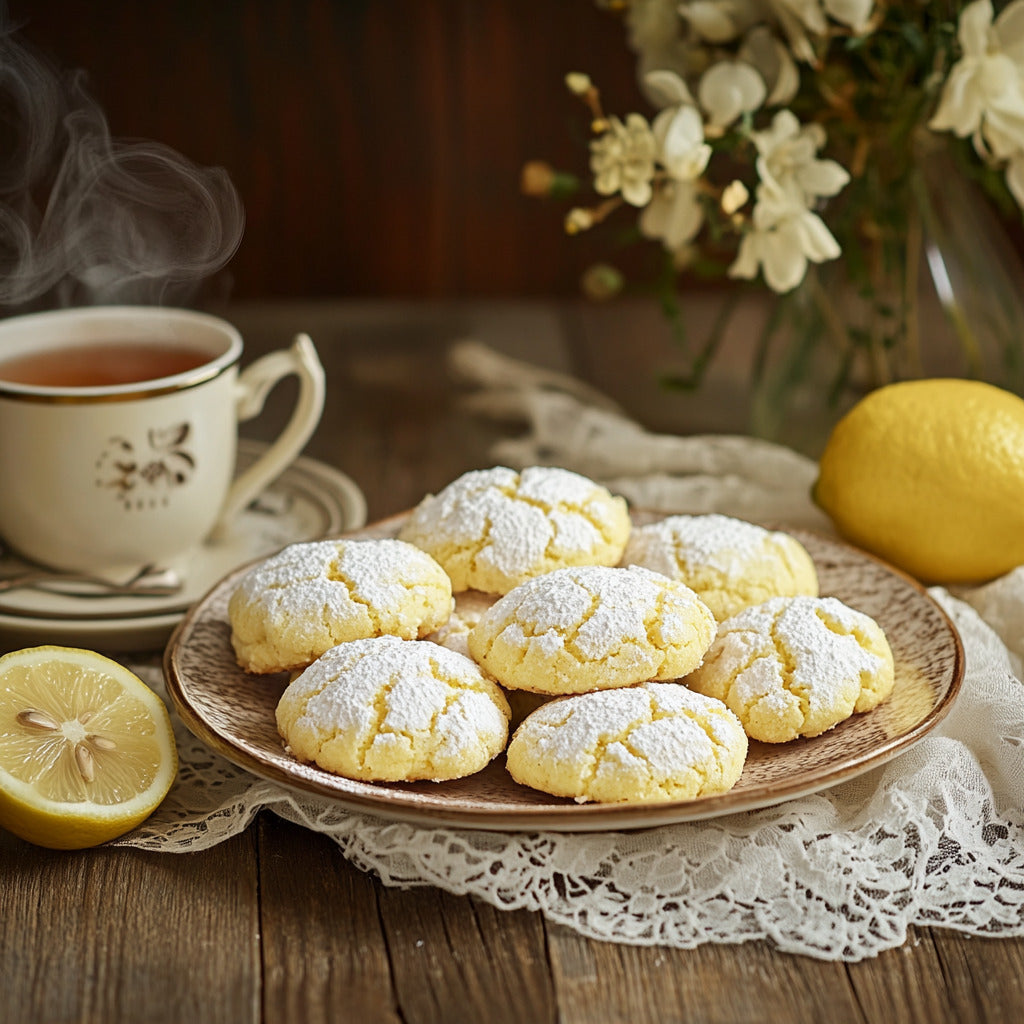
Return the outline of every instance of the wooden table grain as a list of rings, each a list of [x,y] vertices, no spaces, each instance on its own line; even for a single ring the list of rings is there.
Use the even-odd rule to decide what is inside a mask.
[[[247,1022],[346,1021],[416,1024],[490,1021],[571,1024],[770,1021],[791,1024],[863,1022],[1017,1022],[1024,1011],[1024,939],[976,939],[943,929],[912,929],[904,946],[850,965],[785,954],[763,941],[685,950],[600,943],[525,911],[500,911],[479,900],[430,888],[392,889],[352,866],[329,839],[264,813],[243,834],[205,851],[171,855],[114,847],[68,853],[37,849],[0,830],[0,1020],[13,1024],[67,1022]],[[312,334],[328,372],[328,407],[306,454],[346,471],[365,490],[371,519],[398,512],[467,469],[491,464],[489,445],[507,429],[467,412],[443,361],[448,344],[472,336],[512,355],[580,375],[613,394],[639,419],[663,429],[743,430],[742,358],[727,359],[704,397],[689,399],[659,393],[654,373],[673,357],[654,317],[642,306],[605,315],[575,304],[517,303],[444,304],[325,303],[229,306],[219,310],[243,328],[251,355],[282,344],[298,329]],[[286,386],[250,435],[265,438],[283,419],[289,401]]]

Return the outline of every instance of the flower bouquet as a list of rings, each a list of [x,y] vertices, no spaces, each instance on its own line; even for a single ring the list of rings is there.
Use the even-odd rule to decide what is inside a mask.
[[[534,160],[523,168],[524,192],[572,197],[564,228],[578,234],[632,210],[632,237],[661,251],[661,299],[680,337],[689,345],[690,369],[669,382],[694,387],[714,354],[727,316],[698,350],[687,340],[684,280],[734,279],[765,284],[779,300],[759,342],[755,362],[763,434],[784,414],[786,390],[807,376],[814,354],[826,350],[829,379],[814,386],[832,399],[927,370],[921,347],[918,299],[926,275],[931,279],[959,341],[963,362],[956,372],[1020,387],[1024,330],[1015,252],[1000,242],[1005,223],[1019,222],[1024,199],[1024,0],[1003,5],[977,0],[965,6],[936,0],[899,4],[873,0],[605,0],[601,5],[622,16],[650,113],[606,113],[597,84],[584,72],[569,72],[565,82],[590,110],[590,200],[577,178]],[[607,295],[621,289],[622,276],[608,263],[585,274],[587,291]]]

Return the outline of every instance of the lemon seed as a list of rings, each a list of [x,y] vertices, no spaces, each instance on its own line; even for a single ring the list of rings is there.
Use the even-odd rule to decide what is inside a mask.
[[[83,779],[87,782],[92,782],[95,777],[95,767],[92,753],[85,743],[81,742],[76,744],[74,751],[76,764]]]
[[[37,710],[29,708],[19,712],[16,717],[17,721],[23,725],[48,730],[58,730],[59,724],[47,715]]]

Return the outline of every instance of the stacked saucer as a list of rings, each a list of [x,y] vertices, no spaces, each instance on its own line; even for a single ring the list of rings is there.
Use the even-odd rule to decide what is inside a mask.
[[[54,590],[20,589],[0,593],[0,645],[9,648],[49,643],[121,651],[157,650],[164,645],[184,612],[224,575],[238,566],[270,554],[288,544],[359,528],[366,520],[366,502],[360,489],[349,477],[334,468],[301,456],[237,518],[225,535],[192,551],[172,566],[185,583],[181,590],[169,596],[101,596],[87,588]],[[265,450],[265,445],[244,439],[239,442],[238,471],[243,470]],[[6,559],[0,555],[0,576]]]

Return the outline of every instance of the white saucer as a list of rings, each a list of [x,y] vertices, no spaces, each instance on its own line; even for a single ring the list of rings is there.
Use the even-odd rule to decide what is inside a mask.
[[[290,543],[331,535],[363,526],[367,508],[362,492],[350,478],[334,468],[308,458],[299,458],[242,514],[223,538],[203,545],[173,565],[185,581],[184,589],[171,597],[87,597],[25,589],[0,594],[0,645],[10,648],[49,643],[130,651],[158,649],[164,644],[183,613],[223,576],[242,564],[272,553]],[[239,442],[238,469],[243,470],[265,449],[265,445],[244,439]]]

